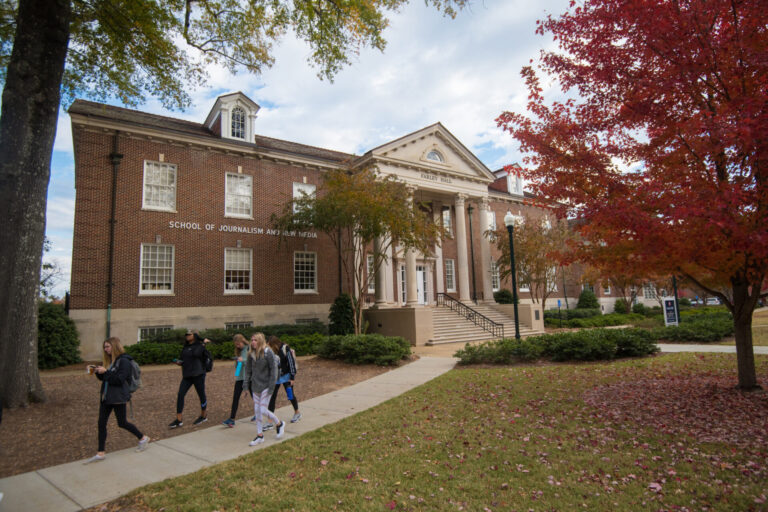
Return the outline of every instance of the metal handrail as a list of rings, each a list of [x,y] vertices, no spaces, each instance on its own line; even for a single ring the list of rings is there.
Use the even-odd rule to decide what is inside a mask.
[[[497,323],[470,307],[456,299],[444,293],[437,293],[437,305],[448,307],[452,310],[471,321],[486,331],[498,337],[504,338],[504,328],[503,324]]]

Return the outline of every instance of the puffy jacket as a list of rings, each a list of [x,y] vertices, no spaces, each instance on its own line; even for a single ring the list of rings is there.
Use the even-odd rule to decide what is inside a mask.
[[[258,394],[267,389],[272,390],[276,384],[279,372],[278,364],[278,358],[269,348],[265,348],[264,353],[262,357],[257,358],[254,351],[250,351],[246,361],[244,380],[244,388],[252,393]]]
[[[195,341],[191,343],[185,343],[182,349],[180,359],[182,363],[182,374],[183,378],[192,378],[206,373],[205,368],[205,362],[207,355],[207,351],[201,338],[195,333]]]
[[[102,381],[100,393],[101,401],[107,404],[116,404],[127,403],[131,397],[129,390],[128,383],[132,374],[130,361],[131,356],[122,353],[114,362],[106,372],[102,374],[96,374],[97,378]]]

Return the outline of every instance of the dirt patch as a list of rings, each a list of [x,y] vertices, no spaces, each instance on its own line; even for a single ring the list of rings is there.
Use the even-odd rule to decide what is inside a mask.
[[[97,426],[99,403],[99,382],[94,376],[86,375],[84,363],[55,370],[41,372],[43,385],[48,398],[45,404],[33,404],[23,409],[4,410],[0,428],[0,478],[86,458],[97,451]],[[186,396],[183,427],[171,431],[167,426],[175,417],[175,406],[181,371],[176,365],[142,366],[142,387],[133,396],[134,424],[154,441],[192,432],[192,422],[199,414],[199,400],[193,388]],[[354,365],[307,356],[299,358],[300,369],[294,388],[301,410],[301,401],[325,394],[389,371],[393,367],[380,367],[372,365]],[[204,428],[220,422],[229,416],[234,384],[233,362],[217,361],[212,372],[206,378],[209,422],[202,424]],[[137,439],[118,426],[113,414],[108,425],[107,453],[134,446]],[[251,416],[253,404],[249,397],[242,396],[237,417]],[[277,409],[289,404],[282,390],[278,394]]]

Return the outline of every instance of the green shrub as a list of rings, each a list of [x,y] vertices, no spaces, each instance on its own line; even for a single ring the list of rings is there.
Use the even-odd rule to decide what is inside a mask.
[[[354,312],[352,300],[349,294],[343,293],[335,299],[330,309],[329,320],[329,335],[344,335],[354,333]]]
[[[316,354],[318,346],[326,339],[325,335],[319,333],[310,334],[293,336],[283,336],[281,340],[295,350],[297,356],[311,355]]]
[[[578,308],[571,310],[567,310],[567,315],[569,320],[573,319],[582,318],[589,318],[593,317],[600,316],[602,313],[600,308]]]
[[[579,309],[599,309],[600,307],[594,292],[585,289],[580,294],[576,308]]]
[[[683,297],[681,298],[679,298],[678,301],[679,306],[688,307],[692,306],[691,305],[691,302],[689,298]]]
[[[210,339],[215,344],[231,342],[235,334],[238,333],[244,335],[248,340],[253,333],[260,332],[264,333],[266,337],[273,335],[282,338],[286,336],[295,336],[310,335],[318,333],[323,335],[327,333],[327,326],[320,321],[311,322],[296,324],[276,324],[250,327],[242,329],[228,330],[217,328],[201,330],[199,334],[201,337]],[[184,343],[185,339],[186,328],[179,328],[161,332],[143,341],[145,342],[160,343],[172,343],[179,344]]]
[[[622,325],[632,325],[636,322],[642,320],[646,317],[638,314],[621,314],[611,313],[611,314],[585,318],[577,318],[568,322],[568,327],[583,328],[587,328],[602,327]]]
[[[510,290],[506,289],[501,289],[493,293],[494,299],[498,304],[514,304],[514,298],[513,294]]]
[[[628,302],[623,298],[618,298],[614,304],[614,313],[621,314],[629,314],[630,310]]]
[[[402,337],[387,337],[377,334],[361,335],[329,336],[318,347],[317,352],[319,356],[329,359],[337,359],[354,364],[374,364],[383,366],[395,364],[396,362],[405,358],[411,353],[410,343]]]
[[[38,312],[38,367],[42,369],[49,369],[81,362],[79,347],[80,342],[75,324],[66,314],[62,305],[45,302],[40,302]]]
[[[182,348],[182,344],[165,342],[166,343],[156,343],[144,341],[131,345],[125,346],[125,351],[135,359],[137,363],[141,365],[148,364],[170,364],[174,359],[179,358]]]
[[[709,310],[703,309],[681,312],[681,323],[677,326],[661,327],[651,330],[655,340],[697,342],[710,342],[719,341],[725,337],[732,336],[734,332],[732,315],[726,310]]]
[[[638,314],[645,315],[646,313],[646,308],[644,304],[637,302],[639,303],[635,303],[632,307],[632,312]]]
[[[476,364],[481,363],[504,364],[532,361],[541,358],[544,346],[531,341],[527,337],[519,340],[512,338],[506,338],[506,339],[474,345],[467,344],[464,348],[456,352],[453,356],[459,358],[459,364]]]
[[[651,333],[642,329],[592,329],[573,332],[550,334],[531,337],[520,340],[508,339],[483,343],[474,346],[468,345],[456,352],[455,357],[459,358],[459,364],[504,364],[541,359],[549,359],[555,361],[579,360],[584,361],[612,359],[618,357],[637,357],[653,354],[659,350],[655,344]]]

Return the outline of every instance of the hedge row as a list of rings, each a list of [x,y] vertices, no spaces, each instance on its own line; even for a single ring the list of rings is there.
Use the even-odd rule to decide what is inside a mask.
[[[678,326],[658,327],[651,331],[656,340],[674,341],[707,342],[719,341],[723,338],[734,335],[733,317],[728,311],[712,311],[704,314],[696,312],[687,315],[681,314],[681,322]]]
[[[220,343],[231,342],[235,334],[239,333],[248,338],[254,333],[259,332],[263,333],[268,337],[273,335],[282,338],[288,336],[310,335],[318,333],[327,335],[328,329],[327,325],[321,322],[308,322],[310,323],[292,324],[279,324],[249,327],[247,328],[230,330],[218,328],[201,330],[199,333],[201,337],[210,339],[214,343]],[[156,343],[183,343],[185,339],[186,328],[163,331],[144,341]]]
[[[460,364],[476,364],[480,363],[505,364],[543,359],[555,361],[567,361],[574,360],[581,361],[608,360],[620,357],[638,357],[656,353],[658,349],[650,332],[643,329],[592,329],[586,330],[529,337],[521,340],[510,339],[488,342],[473,346],[469,345],[456,352]]]
[[[354,364],[374,364],[382,366],[392,365],[405,358],[411,354],[410,342],[401,337],[387,337],[376,334],[361,335],[329,336],[318,346],[317,354],[322,358],[340,360]]]
[[[562,318],[562,324],[563,327],[577,328],[585,328],[604,327],[620,325],[631,325],[645,318],[643,315],[633,313],[625,314],[612,313],[604,315],[599,314],[586,317],[574,317],[571,319]],[[556,316],[553,318],[545,314],[545,326],[550,327],[559,327],[561,322]],[[582,310],[586,312],[592,310]],[[575,312],[580,310],[571,310]]]
[[[402,337],[386,337],[374,334],[367,335],[326,336],[318,332],[310,335],[284,336],[280,339],[291,346],[298,355],[306,355],[317,354],[326,359],[336,359],[355,364],[364,364],[391,365],[411,354],[410,343]],[[125,347],[126,351],[140,364],[167,364],[178,358],[182,347],[182,343],[156,343],[144,341]],[[207,344],[207,348],[215,359],[231,359],[235,357],[233,341]]]

